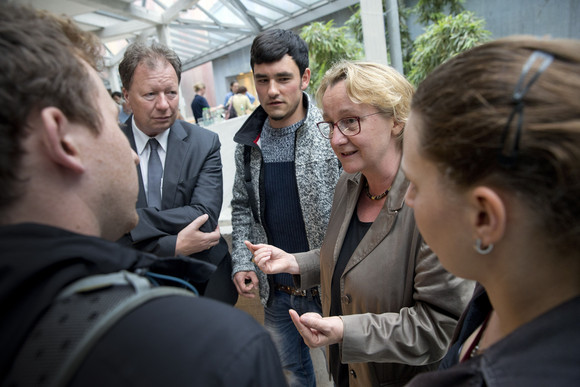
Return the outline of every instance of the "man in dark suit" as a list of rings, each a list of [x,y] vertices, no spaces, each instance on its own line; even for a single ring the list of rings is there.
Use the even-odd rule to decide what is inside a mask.
[[[178,119],[179,85],[181,74],[181,61],[175,52],[163,45],[156,43],[150,45],[138,42],[129,46],[119,67],[124,97],[134,112],[122,128],[140,159],[139,169],[139,194],[137,204],[139,224],[121,239],[122,243],[129,244],[138,249],[154,253],[161,256],[174,255],[192,256],[215,264],[218,268],[209,284],[198,284],[207,296],[234,304],[238,298],[227,271],[232,265],[226,241],[221,237],[217,223],[222,204],[222,169],[220,153],[220,144],[217,134]]]

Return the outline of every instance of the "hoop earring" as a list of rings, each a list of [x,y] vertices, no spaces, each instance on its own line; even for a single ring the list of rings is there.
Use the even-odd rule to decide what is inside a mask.
[[[487,247],[483,248],[482,245],[482,240],[479,238],[478,238],[475,243],[474,250],[475,248],[476,252],[482,255],[486,255],[490,253],[493,250],[494,246],[493,244],[489,244]]]

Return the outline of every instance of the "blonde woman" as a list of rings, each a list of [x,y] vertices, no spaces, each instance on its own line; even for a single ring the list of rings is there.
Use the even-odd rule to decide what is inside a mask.
[[[335,65],[325,74],[317,95],[325,120],[317,124],[321,134],[328,139],[344,170],[335,190],[331,216],[321,249],[299,254],[289,254],[273,246],[248,244],[260,269],[268,273],[287,272],[293,274],[297,287],[306,288],[321,283],[323,317],[313,312],[299,316],[291,310],[293,321],[310,347],[329,346],[328,358],[331,372],[337,386],[402,386],[418,373],[435,368],[445,353],[458,318],[472,293],[473,285],[448,273],[424,241],[416,226],[412,208],[407,207],[404,199],[409,183],[400,168],[404,130],[414,89],[405,78],[391,67],[375,63],[343,61]]]

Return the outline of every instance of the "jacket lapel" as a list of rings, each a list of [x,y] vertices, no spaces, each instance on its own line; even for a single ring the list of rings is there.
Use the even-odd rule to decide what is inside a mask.
[[[179,121],[176,121],[172,127],[168,137],[168,141],[163,179],[162,209],[173,207],[175,194],[176,193],[182,168],[187,152],[189,144],[187,140],[188,136],[182,125]]]
[[[335,244],[333,257],[334,265],[337,262],[351,220],[353,216],[361,189],[360,181],[363,176],[359,173],[347,181],[347,193],[346,208],[344,214],[345,215],[340,228]]]

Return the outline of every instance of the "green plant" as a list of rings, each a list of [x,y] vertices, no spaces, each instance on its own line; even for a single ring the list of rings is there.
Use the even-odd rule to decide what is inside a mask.
[[[362,48],[361,44],[350,36],[350,31],[348,27],[334,27],[334,21],[330,19],[327,23],[315,22],[305,26],[301,30],[300,35],[309,46],[309,54],[311,74],[310,91],[315,92],[326,70],[335,62],[342,59],[360,59],[362,56]]]
[[[485,20],[477,17],[472,13],[465,11],[455,16],[451,15],[446,17],[441,18],[426,28],[425,32],[416,39],[414,45],[414,51],[410,61],[411,69],[407,76],[410,82],[417,85],[434,69],[448,59],[462,52],[489,40],[491,33],[484,29],[485,24]]]
[[[413,13],[417,13],[417,21],[421,24],[426,25],[431,22],[435,22],[447,15],[444,12],[445,8],[449,7],[448,15],[457,15],[465,10],[463,6],[464,0],[419,0],[413,9]]]
[[[485,21],[475,17],[472,13],[462,12],[464,0],[420,0],[413,8],[405,7],[405,0],[398,0],[399,22],[404,72],[413,83],[418,84],[427,74],[444,61],[460,52],[470,48],[489,39],[490,33],[484,29]],[[316,90],[320,80],[324,73],[335,60],[343,58],[356,59],[362,57],[362,24],[359,4],[352,8],[354,12],[342,28],[335,28],[332,20],[325,24],[316,22],[302,28],[301,36],[306,40],[310,47],[312,76],[311,90]],[[420,35],[414,43],[411,39],[407,22],[411,14],[416,14],[419,22],[423,24],[430,24],[424,34]],[[386,40],[388,45],[388,28],[386,28]],[[451,16],[444,16],[447,9]],[[345,54],[345,50],[356,54]],[[384,26],[388,27],[386,17]]]

